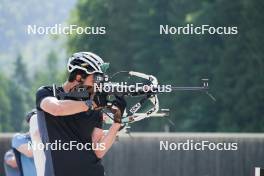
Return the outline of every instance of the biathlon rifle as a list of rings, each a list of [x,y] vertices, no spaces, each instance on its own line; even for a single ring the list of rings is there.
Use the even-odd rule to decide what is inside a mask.
[[[128,91],[122,92],[117,92],[116,90],[109,92],[99,92],[106,96],[115,95],[119,96],[132,97],[140,97],[141,99],[136,103],[129,108],[129,110],[125,110],[122,120],[123,125],[129,128],[128,124],[143,120],[143,119],[151,117],[165,117],[169,116],[169,109],[160,109],[159,103],[158,94],[163,93],[156,91],[159,85],[156,77],[155,76],[133,71],[121,71],[114,74],[110,78],[106,77],[104,84],[109,86],[110,85],[116,88],[121,86]],[[127,73],[131,77],[137,77],[142,79],[147,80],[148,84],[147,86],[152,87],[152,89],[146,91],[146,85],[141,86],[136,89],[130,90],[124,88],[128,85],[119,85],[111,81],[115,76],[120,73]],[[209,92],[209,82],[208,84],[209,79],[202,79],[201,86],[187,87],[179,87],[171,86],[171,92],[178,91],[199,91],[207,94],[213,101],[217,101]],[[87,87],[82,87],[74,91],[68,93],[60,92],[56,95],[62,99],[87,99],[92,95],[89,92]],[[107,106],[100,109],[105,114],[111,119],[108,123],[113,123],[113,115]],[[143,112],[139,112],[143,105],[147,102],[151,102],[151,106]],[[107,105],[106,103],[103,105]]]

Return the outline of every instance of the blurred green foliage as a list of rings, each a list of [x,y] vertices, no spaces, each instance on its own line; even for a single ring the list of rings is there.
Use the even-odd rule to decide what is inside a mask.
[[[35,73],[31,75],[31,79],[27,76],[29,75],[27,65],[23,62],[23,58],[21,54],[19,54],[14,64],[15,68],[14,74],[8,79],[2,74],[0,77],[0,86],[1,84],[0,93],[0,131],[7,132],[11,132],[24,131],[28,130],[28,125],[25,120],[25,117],[28,111],[29,111],[35,107],[35,93],[37,89],[41,86],[46,85],[51,85],[54,83],[62,83],[65,78],[65,71],[59,69],[58,65],[58,59],[56,53],[51,50],[47,57],[45,65]]]
[[[83,0],[78,2],[76,9],[72,14],[72,23],[84,26],[105,26],[107,30],[107,35],[80,35],[70,36],[68,43],[68,49],[70,53],[78,51],[92,51],[98,54],[111,63],[112,72],[123,70],[136,70],[157,76],[161,83],[179,85],[198,85],[201,78],[210,78],[211,91],[217,99],[217,102],[212,102],[207,96],[196,93],[172,93],[168,95],[161,95],[161,107],[170,107],[171,111],[170,119],[177,125],[170,127],[171,131],[193,131],[264,132],[263,104],[264,100],[264,50],[262,41],[264,41],[263,28],[264,17],[261,13],[264,9],[264,2],[259,0],[253,1],[241,0],[237,1],[219,0],[205,0],[201,1],[181,0],[137,0],[133,1],[113,0],[106,1],[102,0]],[[159,35],[159,25],[184,26],[188,23],[199,25],[208,24],[212,26],[237,26],[239,33],[235,35]],[[133,130],[144,131],[154,131],[163,130],[165,124],[169,124],[166,120],[152,119],[133,125]]]

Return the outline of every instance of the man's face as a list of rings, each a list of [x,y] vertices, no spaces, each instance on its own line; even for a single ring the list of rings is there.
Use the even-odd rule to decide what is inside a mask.
[[[84,81],[84,83],[83,84],[87,86],[93,86],[94,80],[94,75],[92,74],[90,75],[88,75]]]
[[[93,87],[94,85],[94,83],[99,84],[99,83],[103,83],[105,78],[104,79],[104,75],[99,73],[93,73],[95,74],[88,75],[84,81],[83,84],[84,85],[88,86],[91,87],[89,86]]]

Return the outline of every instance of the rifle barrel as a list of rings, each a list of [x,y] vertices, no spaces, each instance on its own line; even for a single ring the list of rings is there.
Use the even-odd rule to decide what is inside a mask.
[[[209,90],[209,87],[171,87],[172,91],[197,91],[202,90],[200,91],[205,90]]]

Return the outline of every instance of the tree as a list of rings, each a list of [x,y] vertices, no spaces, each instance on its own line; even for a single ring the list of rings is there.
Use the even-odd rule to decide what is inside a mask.
[[[1,84],[0,93],[0,130],[1,132],[6,131],[8,131],[12,129],[12,125],[10,124],[10,120],[9,115],[11,107],[10,101],[8,95],[8,89],[9,83],[8,79],[4,78],[2,74],[0,74],[0,86]]]
[[[21,131],[22,129],[22,125],[25,120],[26,111],[29,109],[27,105],[28,105],[28,103],[25,97],[28,96],[22,93],[25,91],[15,84],[10,84],[9,89],[9,97],[11,104],[11,110],[9,115],[10,119],[10,125],[12,125],[13,130],[11,131]]]
[[[84,50],[93,51],[112,63],[110,68],[113,72],[121,70],[134,70],[156,75],[163,84],[186,85],[198,85],[201,78],[210,78],[211,92],[216,96],[217,102],[212,102],[207,96],[196,93],[179,93],[162,95],[161,102],[161,107],[169,107],[172,112],[171,118],[177,125],[171,130],[181,131],[264,131],[263,121],[264,79],[264,59],[264,49],[262,44],[263,38],[263,20],[262,9],[264,1],[240,1],[214,0],[193,1],[189,0],[184,1],[176,0],[169,1],[151,0],[139,0],[133,1],[111,0],[107,1],[97,0],[83,0],[78,2],[72,17],[72,22],[81,26],[105,26],[107,30],[107,35],[73,35],[68,38],[68,51],[73,52]],[[159,25],[186,26],[189,22],[197,26],[208,24],[215,27],[222,26],[237,26],[239,33],[235,35],[159,35]],[[135,129],[140,131],[149,130],[161,130],[165,122],[150,120],[135,125]]]
[[[25,118],[27,108],[28,110],[28,106],[30,103],[30,99],[29,92],[30,82],[27,74],[27,70],[26,66],[23,62],[22,60],[23,60],[22,56],[19,54],[15,62],[15,71],[12,77],[9,87],[8,93],[10,101],[11,106],[11,110],[9,115],[10,121],[10,125],[12,125],[14,131],[21,131],[22,127],[23,121]]]
[[[30,83],[27,73],[27,68],[25,64],[23,63],[23,59],[21,54],[18,54],[18,55],[14,64],[15,66],[15,70],[13,75],[12,80],[14,80],[16,84],[17,84],[24,89],[28,89],[26,88],[30,87]]]

